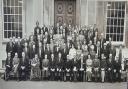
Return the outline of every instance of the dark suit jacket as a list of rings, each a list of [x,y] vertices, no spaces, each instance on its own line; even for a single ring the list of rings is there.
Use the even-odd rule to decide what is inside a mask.
[[[34,29],[34,35],[37,36],[37,29],[39,29],[39,34],[41,34],[41,28],[38,26],[37,25]]]
[[[18,43],[17,41],[16,46],[16,50],[18,54],[18,57],[21,58],[22,57],[22,53],[23,49],[21,43]]]
[[[103,48],[104,47],[104,43],[106,43],[106,39],[104,37],[102,41],[100,38],[100,47]]]
[[[51,58],[50,61],[50,67],[49,65],[50,69],[55,69],[56,67],[56,62],[54,58],[53,62]]]
[[[9,41],[6,45],[6,52],[9,53],[7,52],[12,52],[13,50],[13,46],[14,46],[13,42],[10,43]],[[11,46],[11,44],[12,44],[12,45]]]
[[[25,69],[26,71],[30,69],[28,69],[29,65],[29,61],[27,57],[25,57],[24,61],[22,57],[20,60],[19,64],[19,68],[21,71],[21,66],[25,66]]]
[[[13,61],[11,57],[10,60],[7,58],[6,57],[6,61],[5,65],[6,69],[8,68],[7,65],[11,66],[10,67],[10,71],[11,70],[13,66],[12,61]]]

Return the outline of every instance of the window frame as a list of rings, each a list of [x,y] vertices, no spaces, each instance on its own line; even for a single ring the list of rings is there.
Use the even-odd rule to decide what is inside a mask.
[[[21,13],[22,17],[22,39],[24,37],[25,31],[25,0],[22,0],[21,4],[22,2],[22,6],[19,7],[22,7],[22,15]],[[5,24],[4,19],[4,14],[5,16],[4,12],[4,8],[3,10],[4,6],[3,1],[5,0],[2,0],[2,7],[1,5],[2,11],[2,43],[7,43],[9,40],[9,38],[4,38],[4,22]],[[14,14],[13,13],[13,15],[14,15]]]
[[[113,1],[109,0],[111,1],[106,1],[104,5],[105,5],[105,28],[104,26],[105,32],[105,39],[106,37],[107,32],[106,34],[107,30],[107,25],[108,27],[107,23],[107,19],[108,17],[107,16],[108,12],[107,14],[108,9],[108,5],[107,7],[108,2],[115,2],[113,3],[118,2],[125,2],[125,9],[124,22],[124,27],[123,25],[124,29],[124,32],[122,33],[123,35],[123,41],[112,41],[113,46],[114,45],[118,45],[117,46],[121,44],[124,45],[125,45],[125,37],[126,33],[125,35],[126,29],[126,17],[127,19],[126,15],[127,15],[126,11],[127,3],[126,5],[127,1],[123,0],[124,1],[118,0],[117,1],[111,0]],[[108,40],[107,43],[109,42]],[[111,26],[112,26],[112,25],[111,24]],[[114,25],[113,24],[113,26],[114,26]]]

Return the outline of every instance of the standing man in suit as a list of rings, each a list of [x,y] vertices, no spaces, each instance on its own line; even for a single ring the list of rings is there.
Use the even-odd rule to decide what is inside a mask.
[[[9,53],[11,53],[11,58],[14,58],[12,57],[13,51],[13,49],[14,45],[12,41],[12,37],[10,37],[10,41],[7,43],[6,47],[6,51],[7,55]]]
[[[34,34],[37,39],[37,36],[41,34],[41,28],[39,26],[39,22],[37,20],[36,25],[36,27],[34,29]]]
[[[22,57],[22,53],[23,49],[22,50],[21,40],[19,36],[18,39],[18,40],[16,44],[16,48],[18,55],[19,59],[20,58]]]
[[[104,35],[105,34],[101,33],[100,44],[101,53],[102,55],[103,46],[104,48],[104,43],[106,43],[106,38],[105,40]]]
[[[106,47],[107,49],[107,54],[111,54],[110,53],[112,46],[111,38],[109,38],[109,42]]]
[[[114,45],[112,45],[110,52],[112,55],[112,61],[115,61],[116,51],[116,49]]]

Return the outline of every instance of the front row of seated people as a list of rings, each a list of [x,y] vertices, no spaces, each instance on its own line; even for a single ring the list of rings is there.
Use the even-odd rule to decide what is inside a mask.
[[[72,47],[69,52],[69,53],[66,58],[66,60],[62,58],[62,56],[61,52],[58,53],[58,57],[56,59],[54,55],[55,54],[51,54],[51,57],[48,57],[47,53],[42,61],[38,56],[36,53],[35,56],[33,59],[29,59],[25,56],[25,52],[22,52],[22,57],[20,58],[18,58],[18,54],[16,52],[13,60],[11,57],[11,53],[8,53],[6,61],[6,74],[5,72],[6,79],[8,79],[10,75],[10,73],[12,73],[16,76],[18,80],[25,80],[30,79],[30,80],[34,79],[51,80],[72,81],[95,81],[95,82],[99,81],[103,82],[108,81],[110,82],[121,81],[121,65],[118,59],[118,57],[114,62],[112,59],[112,54],[109,54],[109,58],[106,62],[106,58],[103,53],[102,55],[101,53],[101,59],[102,60],[98,59],[98,54],[95,55],[94,59],[92,59],[90,53],[87,57],[87,60],[83,60],[84,55],[82,53],[79,57],[75,55],[76,50],[73,49],[73,44]],[[49,58],[51,59],[48,59]]]

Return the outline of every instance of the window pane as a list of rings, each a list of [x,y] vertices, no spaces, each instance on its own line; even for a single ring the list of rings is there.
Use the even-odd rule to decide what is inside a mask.
[[[8,12],[8,11],[7,7],[4,7],[4,14],[7,14]]]
[[[18,23],[14,23],[14,30],[18,30]]]
[[[4,8],[6,9],[5,15],[6,14],[10,14],[10,10],[11,11],[9,7]]]
[[[114,10],[111,10],[111,17],[114,17]]]
[[[22,37],[22,33],[21,31],[19,35],[20,37],[21,39]]]
[[[120,41],[123,41],[123,34],[121,34],[120,37]]]
[[[14,6],[14,1],[16,0],[11,0],[11,6]]]
[[[114,25],[117,25],[117,19],[114,19]]]
[[[118,13],[118,17],[121,17],[121,10],[119,10]]]
[[[113,41],[116,41],[116,37],[117,38],[115,33],[114,35],[113,33]]]
[[[124,19],[121,19],[121,25],[124,25]]]
[[[19,31],[22,31],[22,24],[19,24]]]
[[[14,11],[15,7],[10,7],[10,11],[11,9],[10,13],[13,14],[14,14]]]
[[[19,22],[22,23],[22,15],[19,15]]]
[[[18,7],[15,7],[15,14],[18,14]]]
[[[22,7],[19,7],[19,14],[22,14]]]
[[[125,2],[123,2],[122,5],[122,9],[125,9]]]
[[[121,27],[121,33],[124,33],[124,27]]]
[[[4,23],[4,30],[7,30],[8,24],[6,23]]]
[[[117,31],[117,27],[114,27],[114,33],[118,32]]]
[[[12,31],[12,37],[15,36],[16,38],[16,32],[14,31]]]
[[[118,19],[118,24],[120,27],[120,19]]]
[[[111,25],[113,25],[113,21],[115,20],[111,19]]]
[[[12,32],[10,31],[8,31],[8,38],[12,37]]]
[[[121,35],[117,34],[117,41],[120,41],[120,36]]]
[[[4,31],[4,38],[7,38],[7,31]]]
[[[8,30],[11,30],[11,23],[8,23]]]
[[[18,36],[18,32],[16,32],[16,38],[18,38],[19,34]]]
[[[125,11],[123,9],[122,13],[122,17],[123,19],[125,15]]]
[[[106,33],[109,33],[109,27],[107,27],[107,29]]]
[[[19,0],[19,6],[22,6],[22,0]]]
[[[113,27],[110,27],[110,33],[113,33]]]
[[[7,18],[8,20],[8,16],[6,15],[4,15],[4,22],[8,22]]]
[[[121,3],[119,1],[119,8],[117,9],[121,9]]]
[[[111,13],[109,12],[112,10],[107,10],[108,12],[107,13],[107,17],[111,17]]]
[[[15,15],[15,19],[14,22],[18,22],[19,18],[18,20],[18,15]]]
[[[117,32],[119,35],[120,31],[120,27],[117,27]]]
[[[7,0],[6,4],[7,2],[7,6],[11,6],[11,0]]]
[[[7,2],[7,0],[3,0],[3,5],[6,6]]]
[[[18,6],[18,0],[15,0],[15,6]]]

